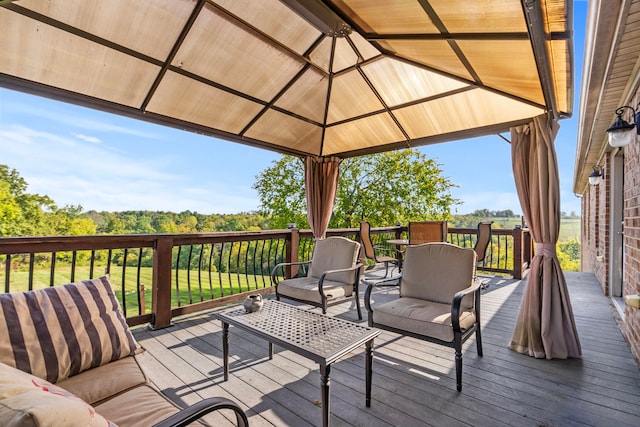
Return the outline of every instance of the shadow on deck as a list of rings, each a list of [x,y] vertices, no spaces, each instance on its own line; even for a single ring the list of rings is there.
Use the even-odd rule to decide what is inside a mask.
[[[640,371],[617,325],[609,299],[604,296],[593,275],[589,273],[565,273],[583,354],[581,359],[541,360],[509,351],[508,346],[524,287],[524,281],[492,277],[482,296],[482,322],[484,357],[477,356],[473,337],[464,345],[463,390],[456,393],[453,350],[383,331],[375,343],[372,406],[366,409],[364,399],[364,347],[334,364],[331,373],[331,424],[335,426],[628,426],[640,426]],[[240,402],[247,412],[251,426],[308,426],[321,424],[319,375],[317,364],[291,352],[276,348],[273,360],[268,360],[268,347],[265,341],[230,327],[230,380],[223,382],[221,324],[206,312],[175,320],[174,326],[157,332],[138,327],[133,332],[146,351],[141,359],[151,380],[172,399],[181,404],[192,403],[206,397],[225,396]],[[330,315],[358,322],[353,304],[345,303],[330,309]],[[395,292],[395,288],[383,288],[374,295],[381,300]],[[216,414],[209,421],[218,425],[232,425],[229,421]],[[174,375],[166,375],[165,367]]]

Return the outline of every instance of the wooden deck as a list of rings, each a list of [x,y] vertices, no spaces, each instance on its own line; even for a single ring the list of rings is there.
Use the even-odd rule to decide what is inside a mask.
[[[583,355],[581,359],[557,360],[540,360],[511,351],[505,346],[510,338],[524,287],[524,282],[494,278],[482,298],[482,322],[484,357],[477,356],[473,337],[464,345],[463,390],[456,393],[453,350],[383,331],[375,343],[372,406],[366,409],[364,399],[364,347],[333,365],[331,371],[331,426],[519,426],[547,427],[556,426],[640,426],[640,371],[618,328],[610,301],[602,293],[593,275],[588,273],[566,273]],[[208,313],[181,318],[171,328],[155,331],[137,327],[134,334],[146,351],[142,356],[143,365],[152,381],[170,397],[180,404],[192,403],[204,397],[225,396],[241,403],[247,412],[251,426],[316,426],[321,424],[319,375],[317,365],[302,357],[276,347],[273,360],[269,361],[267,343],[233,328],[230,332],[230,380],[223,383],[221,324]],[[356,310],[347,302],[330,310],[331,315],[357,322]],[[213,425],[231,425],[223,413],[207,417]],[[382,300],[396,290],[387,288],[375,295]]]

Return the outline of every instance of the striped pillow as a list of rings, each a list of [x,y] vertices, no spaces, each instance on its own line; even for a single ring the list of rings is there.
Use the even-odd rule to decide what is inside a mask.
[[[139,348],[126,323],[108,277],[104,277],[29,292],[0,294],[0,362],[45,379],[53,383],[87,370],[133,354]]]

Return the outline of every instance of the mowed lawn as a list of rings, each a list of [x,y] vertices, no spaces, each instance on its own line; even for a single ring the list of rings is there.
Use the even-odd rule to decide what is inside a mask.
[[[258,276],[249,274],[221,273],[193,270],[189,271],[179,269],[177,279],[175,269],[172,274],[172,307],[180,306],[271,286],[270,276]],[[122,305],[124,293],[124,303],[123,308],[128,316],[151,312],[152,269],[148,267],[141,267],[139,277],[137,268],[129,267],[125,270],[123,279],[122,268],[112,264],[110,278],[117,298]],[[29,271],[11,271],[8,291],[12,292],[29,290]],[[36,268],[33,273],[32,289],[42,289],[50,286],[50,271],[47,267],[40,269]],[[58,264],[54,277],[53,285],[61,285],[71,282],[71,266]],[[74,281],[90,279],[89,266],[76,266]],[[94,269],[93,277],[99,277],[103,274]],[[145,310],[138,310],[139,302]],[[138,282],[142,293],[138,294]]]
[[[561,218],[560,229],[559,242],[562,242],[570,240],[575,240],[580,241],[581,231],[580,233],[581,222],[581,218]],[[499,228],[512,229],[517,225],[521,225],[522,221],[521,217],[514,217],[510,218],[488,218],[487,220],[494,221],[494,226],[501,226]]]

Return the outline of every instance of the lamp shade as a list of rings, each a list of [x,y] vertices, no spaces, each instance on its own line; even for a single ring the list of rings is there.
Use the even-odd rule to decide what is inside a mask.
[[[613,147],[620,148],[625,146],[629,144],[633,140],[634,136],[633,127],[629,129],[620,129],[613,131],[608,131],[608,138],[609,144]]]
[[[617,117],[613,124],[607,129],[609,144],[613,147],[623,147],[629,144],[632,140],[634,136],[633,129],[637,126],[634,124],[630,124],[621,117],[625,107],[631,109],[635,113],[635,109],[625,106],[616,110]]]
[[[588,177],[590,186],[591,185],[595,185],[599,184],[600,180],[601,174],[598,169],[597,166],[594,166],[593,171]]]

